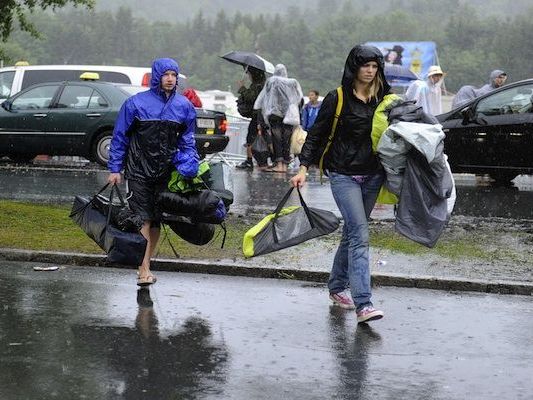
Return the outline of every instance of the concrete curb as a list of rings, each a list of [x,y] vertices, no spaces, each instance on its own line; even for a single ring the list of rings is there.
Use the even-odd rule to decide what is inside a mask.
[[[218,274],[222,275],[299,280],[314,282],[327,282],[329,272],[270,268],[266,267],[252,267],[236,263],[229,263],[221,264],[211,260],[207,261],[186,259],[157,259],[152,262],[152,270],[194,273]],[[499,281],[467,280],[459,278],[446,278],[430,276],[410,276],[398,274],[381,274],[373,273],[371,282],[376,286],[386,286],[407,287],[451,291],[465,291],[504,294],[524,295],[533,296],[533,284],[508,281]],[[106,261],[106,257],[102,255],[74,253],[12,249],[0,248],[0,260],[30,262],[50,263],[83,266],[111,267]],[[121,267],[114,264],[112,267]]]

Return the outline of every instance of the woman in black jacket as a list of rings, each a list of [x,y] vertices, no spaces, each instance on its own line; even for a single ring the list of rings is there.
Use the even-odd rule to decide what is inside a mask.
[[[323,167],[329,178],[333,195],[344,221],[342,238],[335,256],[328,284],[331,299],[334,304],[346,309],[356,309],[358,323],[383,318],[383,312],[374,308],[371,299],[371,292],[369,258],[369,241],[368,218],[374,206],[384,178],[384,172],[372,147],[371,134],[374,111],[390,89],[384,75],[384,61],[381,51],[373,46],[357,45],[350,52],[346,61],[342,82],[343,105],[338,120],[335,131],[332,132],[337,105],[339,98],[337,90],[329,92],[323,102],[315,123],[309,132],[300,157],[300,171],[290,180],[293,186],[301,186],[305,183],[307,170],[311,164],[318,164],[319,159],[323,160]],[[349,286],[351,293],[351,298],[344,292]]]

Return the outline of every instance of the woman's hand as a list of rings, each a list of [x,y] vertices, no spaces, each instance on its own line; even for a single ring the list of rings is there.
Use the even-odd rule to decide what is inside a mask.
[[[305,184],[307,171],[307,167],[303,166],[300,166],[299,173],[294,176],[289,181],[293,187],[301,187]]]

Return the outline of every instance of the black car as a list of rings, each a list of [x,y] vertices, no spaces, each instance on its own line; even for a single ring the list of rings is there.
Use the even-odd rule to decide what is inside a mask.
[[[0,156],[8,156],[15,161],[29,161],[39,154],[81,156],[106,166],[108,158],[108,154],[114,123],[121,105],[129,96],[148,89],[146,87],[104,82],[86,81],[47,82],[32,86],[4,101],[0,110]],[[222,151],[230,140],[225,134],[227,125],[225,113],[215,111],[197,109],[197,124],[195,136],[198,150],[201,156]]]
[[[437,116],[446,135],[445,140],[445,151],[449,158],[449,162],[453,172],[460,172],[478,174],[489,174],[495,181],[508,182],[520,174],[533,174],[533,78],[501,87],[483,96],[477,98],[447,113]]]

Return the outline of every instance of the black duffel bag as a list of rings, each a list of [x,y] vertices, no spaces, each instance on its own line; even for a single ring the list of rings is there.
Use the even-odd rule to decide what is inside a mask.
[[[171,229],[175,233],[184,240],[192,244],[200,246],[207,244],[213,239],[215,232],[215,225],[210,223],[198,222],[193,222],[190,218],[183,216],[167,216],[165,219],[165,214],[163,214],[163,220]]]
[[[124,232],[111,223],[111,212],[115,205],[108,207],[108,212],[106,216],[95,204],[95,198],[103,192],[110,184],[106,184],[97,194],[90,199],[79,196],[75,197],[70,217],[87,235],[97,243],[100,248],[107,253],[107,263],[133,266],[137,266],[141,265],[146,251],[147,241],[142,234],[135,232]],[[113,185],[110,192],[109,204],[113,204],[113,194],[116,192],[121,202],[122,208],[126,206],[117,186]]]
[[[173,215],[189,217],[194,223],[201,222],[217,224],[223,222],[227,214],[225,205],[219,194],[211,190],[207,189],[202,191],[183,194],[181,193],[166,191],[159,193],[157,201],[158,208],[161,212]]]

